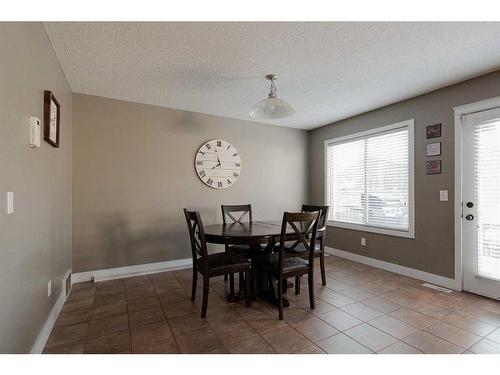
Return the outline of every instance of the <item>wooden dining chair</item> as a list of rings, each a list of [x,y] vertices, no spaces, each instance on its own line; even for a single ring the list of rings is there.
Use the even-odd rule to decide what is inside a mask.
[[[251,303],[250,296],[250,274],[251,262],[244,257],[231,253],[222,253],[208,254],[203,224],[200,215],[198,211],[190,211],[184,209],[185,216],[189,232],[192,252],[193,264],[193,273],[191,301],[195,300],[197,284],[197,277],[199,272],[203,277],[203,296],[201,317],[205,319],[207,311],[209,288],[209,278],[239,272],[244,273],[247,281],[246,294],[246,306],[250,307]]]
[[[326,225],[328,218],[329,206],[306,205],[302,204],[302,212],[311,212],[320,211],[320,215],[318,224],[317,235],[317,241],[314,253],[315,258],[320,258],[320,270],[321,274],[322,284],[324,287],[326,284],[325,259],[325,251],[326,229]]]
[[[251,204],[247,204],[243,205],[221,205],[222,216],[224,225],[247,222],[251,224],[253,220],[252,215],[252,209]],[[241,255],[250,258],[251,256],[250,247],[246,245],[229,245],[225,244],[225,251]],[[234,273],[229,274],[230,284],[230,294],[234,296]],[[240,273],[239,280],[240,290],[243,283],[243,274]],[[224,275],[224,280],[227,281],[228,277],[228,273]]]
[[[311,309],[315,309],[314,293],[314,253],[318,224],[320,215],[320,211],[314,212],[284,213],[283,218],[279,245],[276,252],[264,256],[260,258],[259,264],[268,274],[273,280],[273,277],[277,279],[277,287],[279,314],[279,319],[283,320],[284,316],[283,307],[283,300],[284,286],[288,278],[294,277],[298,278],[304,275],[308,274],[308,280],[310,307]],[[287,255],[299,245],[305,249],[307,256],[303,253],[299,256],[295,257],[291,257]],[[293,228],[293,235],[287,235],[287,228]],[[287,245],[293,241],[292,246]]]

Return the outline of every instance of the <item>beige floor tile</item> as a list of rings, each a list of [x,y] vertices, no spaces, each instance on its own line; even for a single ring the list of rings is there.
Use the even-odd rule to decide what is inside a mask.
[[[127,314],[123,314],[119,315],[97,320],[92,320],[89,325],[88,336],[89,339],[93,339],[99,337],[122,331],[129,331],[129,325],[128,318]]]
[[[317,343],[317,347],[318,346],[327,353],[332,354],[368,354],[373,352],[357,342],[348,336],[342,333],[338,334]]]
[[[290,324],[303,335],[313,342],[319,341],[338,333],[339,331],[327,323],[320,319],[314,316],[310,316],[308,319],[300,321],[295,323]]]
[[[267,343],[261,336],[257,336],[252,338],[238,342],[233,343],[230,345],[228,347],[229,352],[233,354],[271,354],[276,353],[269,343]]]
[[[325,290],[323,293],[318,296],[318,298],[338,308],[342,307],[355,302],[356,301],[344,295],[339,292],[329,291],[331,290]]]
[[[277,329],[262,335],[262,336],[273,348],[277,353],[286,354],[293,353],[309,346],[313,343],[310,341],[296,330],[289,326]]]
[[[488,339],[484,338],[477,343],[468,349],[470,351],[477,354],[500,354],[500,344]]]
[[[347,288],[338,293],[340,293],[344,295],[355,301],[361,301],[368,298],[373,297],[373,294],[369,293],[364,290],[354,287],[350,287],[352,288]]]
[[[294,353],[295,354],[326,354],[322,349],[315,345],[311,345]]]
[[[176,341],[181,353],[198,354],[209,353],[216,350],[221,349],[226,349],[219,337],[215,334],[211,328],[207,326],[183,335],[175,335]]]
[[[373,297],[363,300],[363,304],[382,312],[387,314],[402,308],[402,306],[400,305],[384,299],[380,297]]]
[[[244,318],[252,328],[253,328],[260,334],[262,334],[287,326],[286,322],[278,319],[278,313],[273,316],[268,314],[262,313],[258,313],[251,316],[247,318],[247,317]]]
[[[422,329],[436,322],[437,320],[431,317],[413,310],[407,308],[403,308],[388,314],[395,318]]]
[[[358,303],[351,304],[343,307],[342,310],[356,317],[361,320],[366,322],[381,316],[385,314],[362,303],[358,302]]]
[[[96,354],[108,354],[119,353],[131,350],[130,341],[130,335],[128,331],[124,331],[120,332],[104,336],[94,339],[88,341],[85,346],[85,353]]]
[[[443,339],[456,345],[466,349],[473,345],[481,339],[481,337],[468,332],[444,322],[439,321],[429,326],[424,329],[425,331]]]
[[[218,320],[214,322],[209,322],[209,324],[217,335],[222,340],[225,345],[229,345],[234,342],[239,341],[245,340],[258,335],[257,331],[256,331],[242,318],[238,318],[240,319],[234,320],[224,321]]]
[[[319,316],[319,318],[329,324],[335,328],[340,331],[344,331],[355,326],[364,323],[357,318],[356,318],[340,309],[325,313]]]
[[[489,334],[495,330],[495,326],[478,320],[466,315],[462,314],[457,311],[442,318],[442,322],[443,321],[450,324],[462,329],[480,336],[485,336]]]
[[[423,331],[418,331],[402,339],[406,343],[411,346],[425,353],[430,354],[457,354],[462,353],[464,349],[435,336]]]
[[[385,348],[378,352],[380,354],[422,354],[422,352],[410,346],[403,342],[399,341]]]
[[[77,342],[85,341],[87,339],[88,331],[88,323],[81,323],[73,325],[63,326],[59,328],[55,328],[51,333],[46,344],[46,348],[49,348]]]
[[[370,321],[369,324],[399,339],[401,339],[419,330],[418,328],[388,315],[385,315]]]
[[[375,352],[379,351],[386,347],[395,343],[399,340],[366,323],[365,323],[345,331],[344,333],[354,339],[358,342]]]
[[[487,339],[491,340],[500,344],[500,328],[498,328],[487,336]]]

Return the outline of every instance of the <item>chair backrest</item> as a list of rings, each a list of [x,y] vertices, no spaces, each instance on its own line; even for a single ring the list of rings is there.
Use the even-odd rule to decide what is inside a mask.
[[[245,221],[251,222],[253,221],[252,216],[252,211],[251,204],[244,205],[221,205],[221,208],[223,220],[223,224],[227,224],[227,218],[230,219],[229,223],[241,223]],[[248,215],[248,220],[244,220],[247,215]]]
[[[295,213],[285,212],[283,216],[282,226],[280,239],[279,256],[279,260],[280,274],[283,269],[284,253],[285,247],[287,242],[294,241],[293,245],[287,249],[293,249],[299,245],[303,246],[308,258],[309,264],[312,268],[314,257],[314,252],[316,237],[320,215],[320,211],[314,211],[310,212],[305,212]],[[287,236],[288,226],[292,228],[293,232],[292,236]]]
[[[318,224],[318,228],[324,228],[328,219],[329,206],[306,205],[302,204],[302,208],[302,212],[310,212],[321,211],[319,220]]]
[[[192,252],[193,262],[193,266],[196,266],[198,259],[201,259],[202,264],[204,268],[208,269],[207,247],[206,243],[204,230],[202,221],[200,215],[198,211],[189,211],[184,208],[184,212],[189,232]]]

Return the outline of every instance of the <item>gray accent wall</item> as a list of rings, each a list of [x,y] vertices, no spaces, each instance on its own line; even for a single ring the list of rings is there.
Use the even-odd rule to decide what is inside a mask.
[[[500,72],[493,73],[479,77],[341,121],[311,131],[309,144],[310,156],[309,162],[311,182],[310,193],[312,203],[321,204],[325,201],[325,183],[324,142],[327,140],[410,119],[415,119],[415,239],[411,239],[332,227],[328,228],[327,246],[454,279],[454,126],[453,107],[486,99],[500,95]],[[442,175],[425,175],[426,144],[432,141],[442,141]],[[442,122],[442,137],[432,140],[425,140],[425,126]],[[449,202],[439,201],[439,190],[449,190]],[[360,244],[360,237],[365,237],[367,242],[363,248]]]
[[[283,211],[300,209],[301,204],[308,201],[307,167],[308,163],[308,132],[300,130],[214,116],[79,94],[73,94],[74,148],[73,167],[73,268],[75,272],[87,271],[187,258],[192,257],[182,208],[200,209],[204,224],[222,222],[220,204],[252,204],[254,220],[281,219]],[[232,187],[222,190],[212,189],[203,184],[196,175],[194,167],[195,153],[204,142],[211,139],[222,139],[231,143],[240,153],[242,160],[241,176]]]
[[[62,289],[62,280],[67,270],[71,268],[71,220],[72,94],[41,23],[0,23],[0,196],[0,353],[24,353],[29,352],[49,315]],[[29,116],[36,116],[43,122],[44,90],[52,90],[61,105],[61,148],[55,148],[42,140],[40,149],[29,148]],[[14,214],[6,215],[6,194],[9,190],[14,192]],[[47,284],[50,279],[52,283],[52,295],[47,297]]]

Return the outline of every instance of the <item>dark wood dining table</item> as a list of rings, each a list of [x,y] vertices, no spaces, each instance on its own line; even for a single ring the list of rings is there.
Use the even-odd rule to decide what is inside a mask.
[[[248,245],[250,248],[265,245],[269,251],[280,241],[282,222],[277,220],[271,220],[269,221],[258,221],[237,223],[221,224],[216,224],[204,226],[205,238],[208,243],[231,245]],[[260,295],[270,299],[277,300],[276,282],[271,281],[271,289],[261,290]],[[286,240],[292,240],[296,239],[296,234],[294,230],[288,226],[286,232]],[[229,300],[235,300],[234,296],[229,296]],[[288,301],[284,301],[284,306],[288,305]]]

